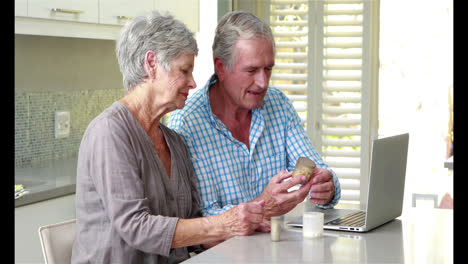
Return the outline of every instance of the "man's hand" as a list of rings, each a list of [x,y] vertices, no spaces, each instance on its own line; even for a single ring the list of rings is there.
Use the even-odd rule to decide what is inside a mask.
[[[330,202],[333,198],[335,194],[335,188],[332,174],[329,170],[321,168],[315,168],[312,177],[311,181],[312,185],[310,189],[310,197],[311,195],[310,201],[316,204],[320,205],[324,205]]]
[[[302,186],[297,190],[288,192],[288,189],[299,184],[304,184],[306,177],[302,175],[291,179],[292,172],[281,171],[271,179],[268,185],[259,197],[254,200],[256,201],[261,200],[265,200],[265,217],[268,221],[263,223],[259,231],[269,230],[269,219],[273,216],[277,216],[282,215],[288,212],[305,199],[311,187],[311,182],[308,183]],[[291,178],[289,181],[284,181],[289,178]]]

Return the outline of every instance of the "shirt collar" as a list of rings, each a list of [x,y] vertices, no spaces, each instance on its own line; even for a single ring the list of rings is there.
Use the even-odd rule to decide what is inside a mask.
[[[210,87],[215,84],[219,80],[215,72],[210,78],[204,87],[202,92],[203,96],[203,101],[207,110],[208,110],[210,123],[217,129],[223,133],[227,136],[232,138],[232,134],[224,124],[212,111],[210,103],[209,94]],[[264,126],[264,114],[263,116],[265,101],[270,94],[267,92],[261,106],[258,108],[252,110],[252,121],[254,124],[250,126],[256,126],[256,133],[254,136],[253,142],[251,142],[251,150],[253,150],[257,141],[257,140],[262,133]]]
[[[217,74],[215,73],[214,73],[207,82],[203,88],[203,102],[209,113],[210,122],[211,122],[213,126],[220,130],[222,130],[227,129],[218,117],[216,117],[212,111],[210,103],[209,94],[210,87],[215,84],[218,80]]]

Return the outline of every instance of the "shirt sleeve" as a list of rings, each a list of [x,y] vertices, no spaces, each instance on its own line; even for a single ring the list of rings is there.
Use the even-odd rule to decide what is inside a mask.
[[[307,136],[303,127],[299,116],[292,105],[287,98],[286,98],[290,116],[287,129],[286,149],[287,161],[287,169],[290,171],[294,170],[295,165],[299,157],[304,156],[313,160],[318,168],[323,168],[328,170],[332,173],[335,189],[335,195],[330,203],[323,205],[317,205],[318,207],[326,209],[331,208],[337,204],[341,197],[341,189],[339,180],[335,173],[323,160],[313,145],[311,141]],[[310,197],[310,191],[309,193],[309,199]]]
[[[178,218],[152,214],[149,208],[149,202],[145,195],[144,183],[140,176],[139,159],[143,158],[133,150],[129,133],[126,133],[127,128],[112,120],[102,120],[91,133],[87,142],[88,170],[95,187],[113,227],[125,242],[131,246],[142,251],[165,256],[169,256],[173,237],[178,220]]]

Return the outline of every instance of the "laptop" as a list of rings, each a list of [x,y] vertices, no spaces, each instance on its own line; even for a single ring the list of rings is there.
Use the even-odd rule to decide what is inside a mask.
[[[400,216],[402,212],[405,180],[409,137],[409,133],[373,140],[369,180],[366,210],[336,209],[323,209],[316,207],[311,211],[324,212],[324,229],[331,230],[338,230],[356,232],[367,232]],[[290,226],[302,228],[302,216],[286,224]]]

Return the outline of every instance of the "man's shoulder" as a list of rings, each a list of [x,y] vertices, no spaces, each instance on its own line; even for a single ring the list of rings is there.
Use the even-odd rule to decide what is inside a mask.
[[[265,99],[270,102],[278,102],[276,101],[283,102],[288,102],[290,101],[286,94],[279,89],[275,87],[271,87],[271,85],[268,89],[267,95]]]
[[[274,109],[280,109],[284,110],[288,109],[293,108],[292,104],[290,100],[284,92],[283,92],[279,89],[275,87],[269,87],[268,90],[267,95],[265,98],[264,103],[264,107],[268,108],[269,109],[273,108]]]

